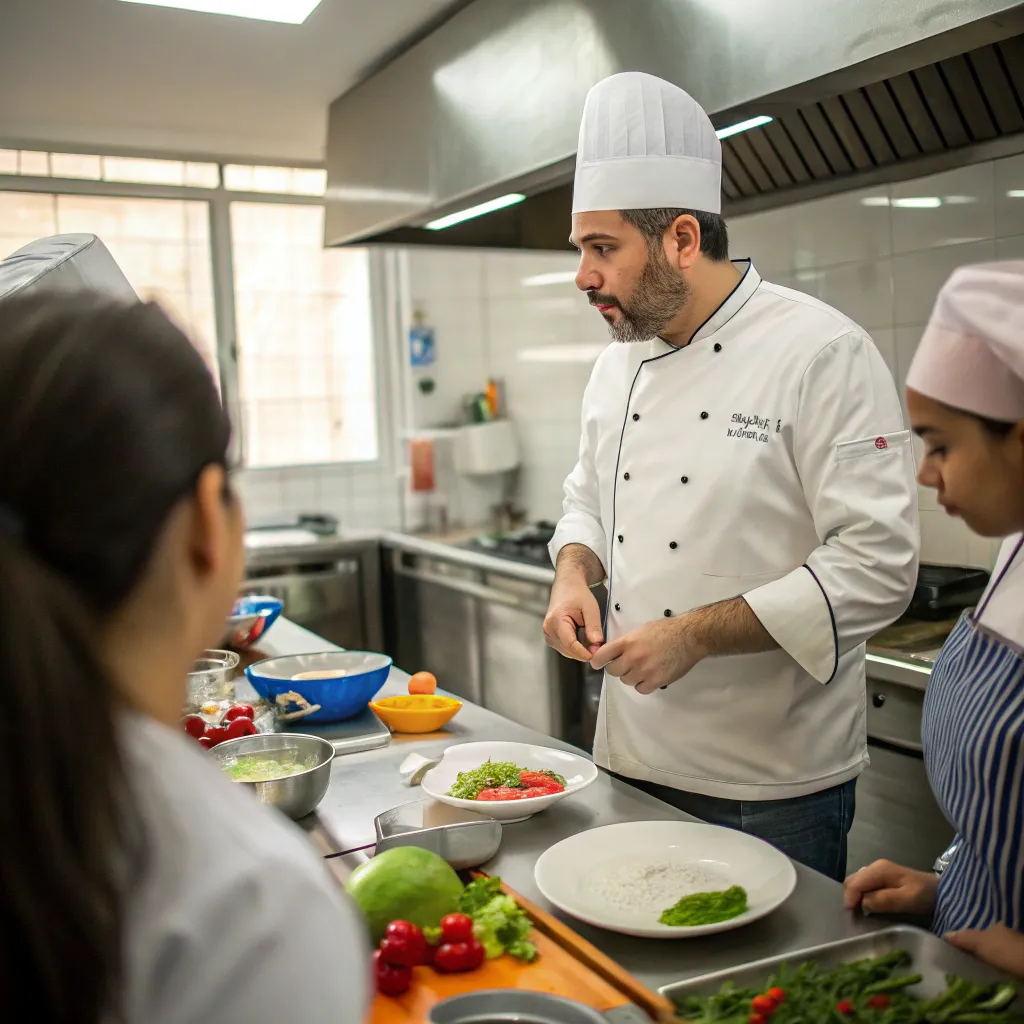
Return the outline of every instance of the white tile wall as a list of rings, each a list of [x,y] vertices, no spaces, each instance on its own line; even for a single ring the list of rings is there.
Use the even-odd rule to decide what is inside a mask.
[[[815,295],[842,310],[871,332],[902,394],[907,371],[940,287],[958,265],[996,259],[1024,259],[1024,154],[875,189],[855,191],[796,206],[735,219],[729,225],[733,257],[751,256],[766,279]],[[934,492],[919,487],[923,558],[931,562],[992,566],[999,543],[975,536],[960,520],[950,519],[936,503]]]
[[[506,488],[513,488],[531,518],[556,518],[560,511],[562,483],[575,462],[582,395],[596,356],[608,340],[604,325],[572,283],[577,258],[570,253],[417,250],[407,253],[409,299],[413,308],[420,308],[436,334],[437,365],[416,375],[429,375],[436,383],[435,393],[425,397],[414,391],[413,428],[440,426],[458,417],[463,396],[482,391],[490,376],[503,380],[508,413],[515,422],[522,449],[522,466],[514,480],[464,480],[454,476],[445,441],[435,442],[435,473],[439,487],[448,497],[451,522],[472,524],[484,521]],[[412,504],[412,515],[422,511]]]

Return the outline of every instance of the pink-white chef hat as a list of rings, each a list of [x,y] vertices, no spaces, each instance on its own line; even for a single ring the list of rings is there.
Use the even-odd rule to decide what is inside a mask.
[[[942,288],[911,365],[906,382],[908,388],[957,409],[995,420],[1015,422],[1024,418],[1024,260],[965,266],[956,270]]]

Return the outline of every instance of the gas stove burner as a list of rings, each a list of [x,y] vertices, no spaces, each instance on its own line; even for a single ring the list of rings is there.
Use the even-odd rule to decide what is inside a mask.
[[[476,538],[464,546],[468,548],[511,560],[546,568],[552,568],[547,546],[555,534],[555,525],[546,521],[541,521],[507,533],[486,535]]]

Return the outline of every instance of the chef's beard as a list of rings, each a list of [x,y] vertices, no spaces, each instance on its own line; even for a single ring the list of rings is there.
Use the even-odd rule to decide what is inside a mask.
[[[647,261],[628,304],[623,304],[616,296],[592,291],[588,294],[591,305],[610,305],[618,308],[621,314],[615,322],[608,322],[609,333],[616,342],[625,343],[643,342],[660,335],[689,301],[691,287],[670,265],[660,250],[649,254]]]

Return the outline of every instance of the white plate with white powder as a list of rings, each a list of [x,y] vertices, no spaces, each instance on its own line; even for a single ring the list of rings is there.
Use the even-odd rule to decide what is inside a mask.
[[[576,834],[547,850],[535,865],[535,880],[542,894],[554,906],[588,924],[629,935],[652,938],[686,938],[732,929],[749,923],[773,911],[791,895],[796,883],[796,871],[789,858],[762,840],[731,829],[700,823],[677,821],[652,821],[610,825]],[[658,922],[661,914],[684,896],[699,892],[722,891],[737,884],[747,891],[748,909],[744,914],[720,923],[675,928]]]

